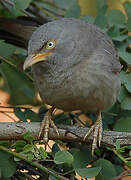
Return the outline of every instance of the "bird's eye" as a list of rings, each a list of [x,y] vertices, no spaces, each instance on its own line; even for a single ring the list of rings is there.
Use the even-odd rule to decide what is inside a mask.
[[[56,45],[56,41],[55,40],[52,40],[48,41],[46,45],[46,49],[50,49],[48,50],[54,49]]]

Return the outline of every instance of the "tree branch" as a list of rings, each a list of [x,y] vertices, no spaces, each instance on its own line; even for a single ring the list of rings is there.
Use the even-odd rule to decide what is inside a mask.
[[[38,136],[40,128],[40,123],[35,122],[31,123],[22,122],[18,123],[12,122],[1,122],[0,125],[0,140],[18,140],[23,139],[23,135],[27,132],[30,131],[33,135],[36,141],[37,139],[38,141]],[[60,125],[58,128],[59,133],[59,137],[54,130],[55,129],[50,128],[49,133],[49,139],[54,140],[62,140],[74,142],[79,142],[88,143],[92,142],[93,137],[92,134],[84,142],[84,137],[87,132],[88,132],[89,128],[85,127],[75,126],[66,126]],[[131,133],[125,132],[106,131],[104,131],[103,134],[102,143],[103,145],[107,145],[112,147],[116,146],[115,145],[116,140],[119,140],[121,146],[122,145],[131,145]],[[42,139],[42,135],[41,138],[39,139]]]

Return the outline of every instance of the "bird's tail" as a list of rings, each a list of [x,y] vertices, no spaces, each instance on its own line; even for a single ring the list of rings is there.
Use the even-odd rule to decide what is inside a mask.
[[[15,19],[10,19],[0,18],[0,38],[1,40],[5,40],[8,43],[10,43],[14,45],[17,45],[18,47],[27,48],[30,37],[33,32],[39,24],[31,19],[26,17],[27,18],[23,17],[25,18]]]

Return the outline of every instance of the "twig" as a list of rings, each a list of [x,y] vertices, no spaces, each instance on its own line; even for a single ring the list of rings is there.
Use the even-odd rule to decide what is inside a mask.
[[[128,162],[127,160],[128,159],[126,159],[122,156],[120,152],[116,152],[118,151],[115,149],[113,149],[113,152],[124,162],[127,166],[131,168],[131,164],[130,166]]]
[[[4,106],[0,105],[0,108],[16,108],[25,109],[26,110],[30,108],[28,108],[20,106]],[[30,107],[31,110],[32,107]]]
[[[4,0],[6,3],[13,7],[14,7],[14,6],[13,2],[11,2],[8,0]]]
[[[29,180],[36,180],[36,179],[32,177],[32,176],[27,173],[21,172],[22,171],[18,171],[15,173],[19,176],[21,176],[27,178]]]

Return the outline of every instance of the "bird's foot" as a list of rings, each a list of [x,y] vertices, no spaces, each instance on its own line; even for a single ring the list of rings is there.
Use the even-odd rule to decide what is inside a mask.
[[[93,136],[92,151],[92,155],[94,155],[94,151],[97,147],[97,141],[99,146],[100,147],[102,136],[103,131],[102,122],[101,112],[99,112],[98,115],[98,117],[95,123],[89,130],[87,134],[85,135],[84,140],[93,132]]]
[[[59,136],[59,133],[57,128],[54,122],[53,121],[53,117],[52,119],[53,111],[56,109],[53,107],[47,111],[42,121],[38,137],[38,140],[43,132],[43,139],[44,143],[47,143],[48,141],[49,128],[50,126],[54,129],[58,136]]]

